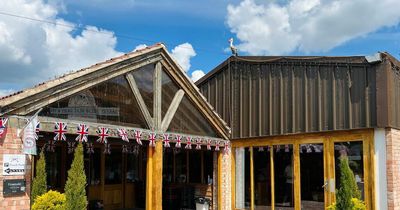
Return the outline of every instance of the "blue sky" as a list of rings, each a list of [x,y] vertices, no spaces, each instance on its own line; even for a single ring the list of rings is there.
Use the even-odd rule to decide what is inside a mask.
[[[396,8],[400,8],[400,1],[383,0],[378,4],[372,0],[279,0],[205,0],[201,1],[189,0],[118,0],[9,0],[0,4],[0,96],[25,88],[54,77],[133,50],[141,44],[151,45],[157,42],[163,42],[193,80],[211,70],[230,56],[227,40],[233,36],[240,55],[370,55],[380,51],[387,51],[399,59],[400,47],[400,14]],[[10,14],[51,22],[58,22],[54,25],[10,16]],[[61,26],[62,24],[73,25],[75,29]]]

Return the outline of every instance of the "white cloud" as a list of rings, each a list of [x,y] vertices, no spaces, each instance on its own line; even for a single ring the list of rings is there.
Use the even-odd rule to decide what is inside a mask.
[[[193,82],[195,82],[205,75],[204,71],[200,70],[197,70],[193,71],[191,75],[192,75],[191,78]]]
[[[137,45],[134,49],[133,51],[135,51],[143,49],[149,46],[145,45],[147,44],[139,44],[141,45]]]
[[[226,18],[227,24],[241,42],[238,46],[239,50],[253,54],[278,54],[289,53],[298,50],[304,52],[316,52],[327,51],[348,41],[355,38],[366,35],[383,27],[388,27],[396,25],[400,22],[400,14],[397,8],[400,8],[400,1],[392,0],[384,0],[377,2],[373,0],[338,0],[334,1],[318,0],[290,0],[283,4],[278,4],[273,1],[266,1],[269,3],[259,3],[254,0],[245,0],[237,5],[228,5],[227,9],[228,13]]]
[[[17,88],[24,88],[31,85],[51,78],[69,71],[74,70],[91,65],[95,63],[121,54],[115,50],[117,40],[112,32],[97,28],[93,26],[87,26],[81,31],[74,31],[72,28],[59,25],[55,25],[13,17],[6,16],[2,16],[0,20],[0,72],[2,76],[0,78],[0,88],[7,89],[7,85]],[[47,21],[67,25],[75,25],[73,23],[63,20],[57,16],[59,12],[62,8],[54,4],[49,4],[42,0],[10,0],[0,3],[0,11],[12,14],[22,14],[24,16]]]
[[[172,48],[171,54],[177,61],[178,63],[183,69],[186,73],[190,68],[191,66],[190,62],[190,59],[195,56],[196,56],[196,53],[190,43],[184,43],[177,46],[173,49]]]

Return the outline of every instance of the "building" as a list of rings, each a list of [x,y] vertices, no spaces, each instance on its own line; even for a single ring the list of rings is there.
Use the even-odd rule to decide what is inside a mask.
[[[36,160],[39,156],[24,155],[23,150],[33,147],[27,139],[23,143],[17,133],[23,129],[30,118],[37,113],[40,123],[37,144],[37,150],[45,150],[46,158],[47,183],[50,189],[63,191],[77,141],[83,142],[85,151],[85,170],[87,178],[87,193],[90,210],[101,204],[107,209],[168,209],[195,208],[194,198],[201,196],[211,200],[211,206],[217,207],[218,183],[218,165],[224,150],[228,149],[230,130],[222,119],[215,113],[196,87],[171,57],[161,43],[151,47],[123,55],[38,85],[34,87],[0,99],[0,115],[7,129],[0,146],[0,160],[3,172],[0,177],[0,205],[2,209],[29,209],[30,204],[29,193]],[[176,148],[179,141],[181,148]]]
[[[399,62],[387,53],[381,53],[370,57],[359,56],[341,57],[292,57],[270,56],[261,57],[247,56],[230,57],[196,83],[203,94],[232,129],[231,141],[232,147],[231,162],[230,170],[222,170],[231,176],[230,191],[224,192],[226,200],[221,201],[227,209],[323,209],[335,201],[335,189],[339,187],[338,176],[338,159],[340,155],[347,154],[363,199],[369,209],[400,209],[400,192],[399,183],[395,180],[400,174],[399,150],[400,142],[400,85]]]
[[[50,189],[63,191],[76,140],[84,142],[89,210],[101,203],[107,209],[195,209],[194,197],[210,198],[211,209],[323,209],[335,201],[335,191],[338,186],[338,158],[342,155],[348,156],[364,201],[369,209],[400,209],[400,185],[395,179],[400,173],[400,63],[386,52],[372,56],[324,57],[238,56],[230,57],[197,82],[193,84],[160,43],[142,50],[126,54],[66,75],[0,99],[1,131],[6,133],[0,141],[0,164],[3,172],[0,176],[0,207],[7,209],[29,209],[30,187],[37,157],[22,152],[30,146],[29,141],[21,142],[21,134],[28,120],[37,113],[40,124],[35,148],[46,153],[48,185]]]

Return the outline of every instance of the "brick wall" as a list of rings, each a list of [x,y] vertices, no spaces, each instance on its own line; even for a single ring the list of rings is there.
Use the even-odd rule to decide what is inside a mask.
[[[4,140],[0,141],[0,209],[14,210],[21,210],[30,209],[30,200],[29,196],[30,192],[31,176],[31,161],[30,156],[26,155],[26,172],[25,176],[3,176],[3,154],[22,154],[22,143],[21,138],[17,138],[17,132],[15,128],[11,128],[9,123],[6,136]],[[11,196],[3,197],[3,179],[26,179],[26,193],[21,195],[15,196]]]
[[[386,140],[387,146],[386,144],[387,152],[387,189],[388,209],[391,210],[400,209],[400,183],[399,179],[400,175],[400,130],[392,129],[386,129]]]
[[[221,196],[221,203],[218,204],[219,208],[217,209],[226,210],[230,210],[231,208],[231,156],[230,152],[226,153],[225,152],[221,152],[222,157],[221,164],[221,175],[220,180],[218,180],[221,184],[221,190],[220,188]]]

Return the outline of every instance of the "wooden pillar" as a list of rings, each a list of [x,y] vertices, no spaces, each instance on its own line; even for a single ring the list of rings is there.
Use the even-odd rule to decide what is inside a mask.
[[[163,154],[163,150],[162,141],[156,141],[156,147],[148,147],[147,175],[146,186],[146,209],[151,210],[155,210],[162,209],[162,184]]]

